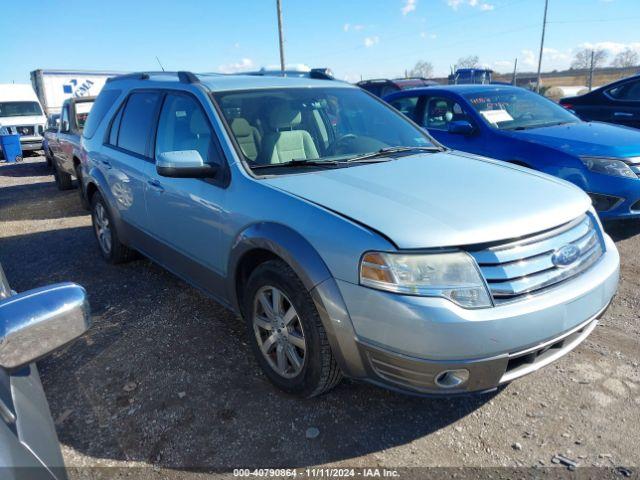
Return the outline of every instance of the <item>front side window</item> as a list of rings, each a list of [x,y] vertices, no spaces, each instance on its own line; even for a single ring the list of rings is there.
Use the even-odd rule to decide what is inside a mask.
[[[471,121],[458,102],[444,97],[432,97],[427,100],[423,119],[421,124],[429,129],[442,130],[448,130],[449,123],[456,121]]]
[[[154,92],[138,92],[130,95],[125,105],[119,127],[117,142],[118,147],[133,153],[140,155],[147,156],[147,147],[155,118],[157,105],[161,94]]]
[[[608,95],[617,100],[632,101],[640,101],[640,80],[635,81],[626,83],[613,88],[607,91]]]
[[[522,89],[502,89],[498,89],[466,94],[464,95],[470,104],[491,127],[506,130],[520,130],[579,122],[577,118],[565,109],[552,101],[538,94]]]
[[[38,116],[43,114],[40,106],[37,102],[29,101],[24,101],[20,102],[0,102],[0,117],[32,116]]]
[[[434,146],[429,136],[391,108],[359,89],[330,87],[326,88],[281,88],[236,92],[223,92],[214,96],[249,166],[284,163],[297,160],[340,161],[394,147],[422,148]]]
[[[214,164],[219,164],[220,162],[214,134],[204,111],[195,98],[185,95],[168,94],[164,101],[158,124],[155,150],[156,158],[161,153],[177,151],[192,150],[197,150],[205,163]]]

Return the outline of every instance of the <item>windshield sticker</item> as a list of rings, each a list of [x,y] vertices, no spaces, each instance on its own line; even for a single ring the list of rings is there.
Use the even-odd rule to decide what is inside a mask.
[[[496,124],[500,122],[504,122],[513,121],[513,117],[505,110],[487,110],[478,112],[489,122],[493,124]]]
[[[421,137],[417,137],[413,139],[417,144],[422,145],[426,145],[429,143],[425,138]]]

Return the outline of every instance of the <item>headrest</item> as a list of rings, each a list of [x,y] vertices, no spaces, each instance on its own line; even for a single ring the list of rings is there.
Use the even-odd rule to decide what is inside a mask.
[[[249,123],[246,119],[237,117],[233,120],[231,124],[231,128],[233,132],[236,137],[247,137],[252,135],[251,127]]]
[[[285,129],[290,129],[301,124],[301,113],[299,110],[295,110],[289,107],[289,105],[283,103],[279,105],[274,106],[269,115],[269,122],[271,127],[276,130]]]
[[[208,123],[204,115],[201,110],[198,108],[193,111],[191,116],[190,123],[190,129],[192,133],[197,135],[204,134],[210,134],[210,129]]]

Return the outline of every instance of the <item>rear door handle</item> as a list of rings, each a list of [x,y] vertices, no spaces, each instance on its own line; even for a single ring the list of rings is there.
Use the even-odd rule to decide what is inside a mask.
[[[615,112],[614,115],[616,117],[623,117],[628,118],[633,117],[633,113],[623,112]]]
[[[159,192],[163,192],[165,190],[164,189],[159,181],[154,179],[148,180],[148,185],[153,189]]]

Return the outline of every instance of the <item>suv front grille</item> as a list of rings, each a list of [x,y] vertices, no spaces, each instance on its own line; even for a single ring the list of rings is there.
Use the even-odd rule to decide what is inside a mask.
[[[511,301],[566,280],[586,270],[600,258],[603,252],[603,244],[597,228],[589,215],[585,214],[577,219],[562,226],[521,239],[504,244],[494,245],[484,249],[469,252],[477,262],[487,283],[496,304]],[[572,245],[578,248],[578,253],[575,259],[566,266],[553,260],[554,254],[567,245]]]

